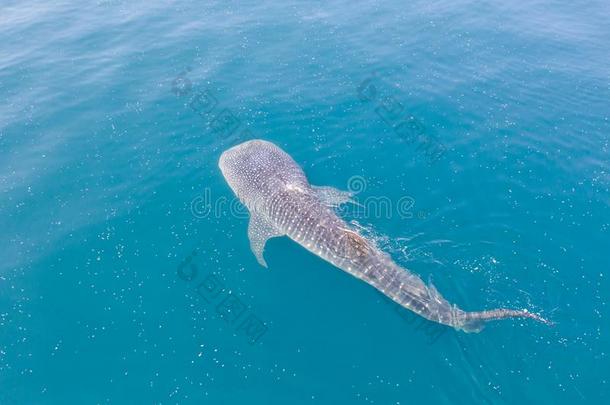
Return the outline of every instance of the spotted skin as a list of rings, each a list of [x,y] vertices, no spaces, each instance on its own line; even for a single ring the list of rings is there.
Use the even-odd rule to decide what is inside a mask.
[[[270,235],[258,235],[254,232],[253,239],[285,235],[318,256],[339,268],[369,284],[397,303],[429,320],[469,332],[479,331],[484,321],[517,317],[530,318],[546,323],[550,323],[537,315],[526,310],[497,309],[479,312],[466,312],[451,304],[440,295],[434,287],[426,285],[420,278],[397,265],[389,256],[349,227],[347,223],[337,216],[334,210],[322,201],[309,183],[302,169],[289,155],[272,143],[262,140],[251,140],[228,149],[220,157],[219,168],[234,193],[247,208],[252,217],[274,229]]]

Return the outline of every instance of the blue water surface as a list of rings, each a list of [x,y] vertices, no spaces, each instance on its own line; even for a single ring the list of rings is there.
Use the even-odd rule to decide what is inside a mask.
[[[0,404],[224,404],[601,403],[608,401],[610,334],[609,282],[610,212],[610,4],[606,1],[288,1],[3,1],[0,7]],[[328,264],[286,238],[271,239],[264,253],[270,268],[260,267],[248,247],[247,217],[218,171],[217,160],[224,149],[253,137],[272,141],[292,155],[314,184],[354,190],[367,210],[343,209],[342,216],[406,268],[432,282],[446,298],[465,309],[524,308],[554,320],[554,328],[525,319],[494,322],[475,335],[424,322],[397,307],[371,287]]]

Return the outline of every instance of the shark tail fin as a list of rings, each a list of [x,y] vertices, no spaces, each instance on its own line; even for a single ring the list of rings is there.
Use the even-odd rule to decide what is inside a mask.
[[[550,326],[554,325],[554,323],[537,314],[524,310],[498,309],[475,312],[464,312],[461,316],[457,328],[464,330],[466,332],[478,332],[482,330],[486,322],[495,320],[499,320],[511,318],[527,318],[532,319]]]

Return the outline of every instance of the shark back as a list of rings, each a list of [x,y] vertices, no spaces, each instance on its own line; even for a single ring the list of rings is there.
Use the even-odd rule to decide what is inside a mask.
[[[336,252],[339,244],[335,230],[343,223],[330,208],[321,201],[319,188],[311,186],[299,165],[285,152],[270,142],[259,140],[253,140],[238,145],[227,150],[220,157],[219,166],[230,187],[243,204],[247,207],[250,214],[248,233],[252,250],[260,264],[267,266],[263,256],[264,247],[268,239],[286,235],[311,251],[327,259],[337,255],[329,252]]]
[[[351,194],[328,187],[316,187],[310,185],[302,169],[288,154],[270,142],[259,140],[251,140],[230,148],[220,156],[219,166],[230,187],[250,212],[248,232],[251,248],[260,264],[267,267],[263,254],[266,241],[271,238],[286,235],[310,251],[339,268],[368,283],[399,304],[430,320],[470,332],[480,330],[485,322],[490,320],[512,318],[529,318],[548,323],[545,319],[526,310],[499,309],[476,312],[465,312],[443,298],[431,284],[427,285],[417,276],[402,268],[372,243],[353,230],[336,215],[332,207],[350,200]]]

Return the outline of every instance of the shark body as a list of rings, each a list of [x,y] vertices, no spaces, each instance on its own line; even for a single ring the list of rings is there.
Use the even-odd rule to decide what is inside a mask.
[[[251,140],[233,147],[222,153],[218,165],[232,190],[249,211],[250,217],[248,232],[251,248],[260,264],[267,267],[263,254],[266,241],[272,237],[286,236],[326,261],[369,284],[400,305],[431,321],[469,332],[476,332],[481,330],[485,321],[519,317],[533,319],[546,323],[550,323],[538,315],[526,310],[500,309],[476,312],[467,312],[450,303],[430,284],[425,284],[419,277],[396,264],[389,255],[380,250],[371,242],[360,235],[336,214],[332,207],[349,201],[352,194],[329,187],[318,187],[310,185],[301,167],[284,151],[272,143],[262,140]]]

